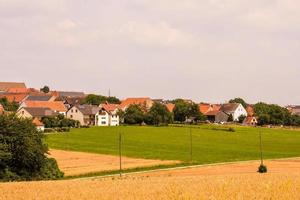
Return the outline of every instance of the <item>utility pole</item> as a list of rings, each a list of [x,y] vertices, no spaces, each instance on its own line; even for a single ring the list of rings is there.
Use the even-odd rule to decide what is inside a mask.
[[[119,132],[119,172],[121,178],[122,176],[122,135],[120,131]]]
[[[262,136],[261,131],[259,131],[260,145],[260,153],[261,161],[261,165],[263,165],[263,153],[262,140]]]
[[[193,142],[192,133],[192,129],[190,126],[189,130],[190,136],[190,161],[192,164],[193,160]]]

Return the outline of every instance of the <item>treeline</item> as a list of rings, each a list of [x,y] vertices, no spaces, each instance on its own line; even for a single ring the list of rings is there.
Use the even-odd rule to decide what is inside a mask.
[[[192,123],[201,120],[205,120],[205,116],[203,116],[199,111],[198,104],[193,104],[187,103],[182,100],[176,100],[175,105],[173,112],[170,112],[167,107],[163,104],[155,102],[152,107],[148,111],[145,107],[138,105],[131,105],[124,111],[126,112],[119,111],[119,115],[122,120],[125,124],[140,124],[144,123],[148,125],[166,125],[170,123],[177,122],[188,122]]]
[[[268,104],[260,102],[254,105],[254,110],[255,114],[258,119],[258,125],[276,125],[295,126],[300,126],[300,116],[296,115],[292,115],[287,109],[275,104]]]

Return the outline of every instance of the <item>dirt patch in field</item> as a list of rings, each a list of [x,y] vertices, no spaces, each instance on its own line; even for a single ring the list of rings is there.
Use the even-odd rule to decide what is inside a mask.
[[[259,164],[260,166],[260,161],[250,161],[248,162],[243,162],[230,164],[226,164],[207,166],[191,168],[186,169],[168,170],[163,171],[151,172],[140,174],[137,176],[177,176],[175,177],[182,176],[187,176],[210,175],[223,175],[246,174],[256,174]],[[289,159],[267,160],[263,162],[268,167],[268,173],[300,173],[300,158],[294,158],[293,159]]]
[[[51,157],[55,158],[57,160],[59,167],[65,174],[65,176],[69,176],[85,174],[89,173],[105,171],[118,170],[119,168],[119,157],[117,156],[105,155],[88,153],[68,151],[58,150],[50,150],[49,152]],[[146,159],[138,159],[134,158],[122,157],[122,168],[127,169],[139,167],[148,167],[160,165],[166,165],[179,163],[179,161],[166,161]]]

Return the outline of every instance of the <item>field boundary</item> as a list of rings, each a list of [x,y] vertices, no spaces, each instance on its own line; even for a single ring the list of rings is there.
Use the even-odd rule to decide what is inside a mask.
[[[248,160],[244,161],[238,161],[226,162],[216,163],[204,164],[192,165],[175,167],[156,169],[147,170],[128,172],[124,172],[123,171],[122,176],[130,175],[147,173],[152,172],[168,171],[173,170],[189,169],[207,167],[214,166],[218,166],[234,164],[239,164],[256,162],[260,162],[260,160]],[[114,174],[100,175],[92,176],[88,177],[74,178],[69,178],[72,180],[83,180],[98,179],[116,177],[120,177],[120,174],[116,174],[116,171],[113,171]],[[278,158],[264,159],[264,161],[278,161],[283,160],[300,159],[300,157],[290,157],[286,158]]]

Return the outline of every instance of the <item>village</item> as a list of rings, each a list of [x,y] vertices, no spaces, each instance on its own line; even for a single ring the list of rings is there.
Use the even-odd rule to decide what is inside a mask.
[[[21,118],[31,118],[38,129],[44,132],[45,124],[41,121],[45,117],[51,117],[61,115],[68,119],[75,120],[82,126],[119,126],[123,121],[119,113],[123,111],[123,114],[130,105],[138,105],[142,107],[146,110],[150,110],[154,103],[158,103],[164,105],[171,114],[174,110],[175,106],[174,102],[161,99],[152,99],[149,97],[138,98],[134,97],[124,99],[118,103],[103,102],[98,105],[93,105],[84,103],[84,100],[88,95],[83,92],[53,91],[45,91],[27,87],[25,83],[7,82],[0,82],[0,98],[16,105],[17,106],[16,115]],[[244,106],[240,103],[226,103],[220,104],[200,103],[196,103],[191,100],[183,99],[183,101],[189,104],[197,104],[200,113],[204,115],[206,123],[213,123],[224,124],[228,122],[239,122],[243,125],[250,126],[256,126],[258,122],[257,116],[255,116],[253,105],[248,105]],[[300,106],[288,106],[287,108],[292,115],[300,115]],[[5,110],[4,106],[0,104],[0,113],[10,112]],[[194,118],[186,118],[185,123],[194,122]]]

